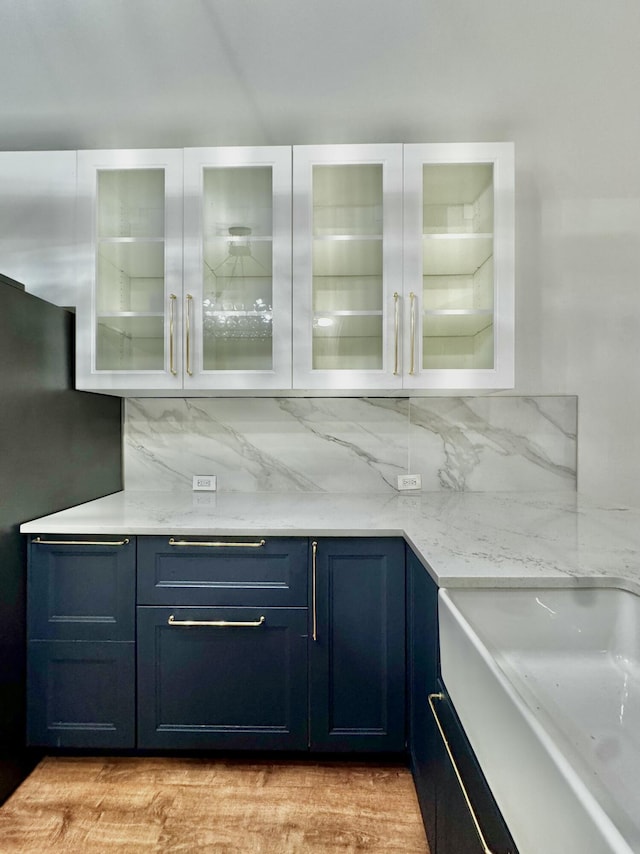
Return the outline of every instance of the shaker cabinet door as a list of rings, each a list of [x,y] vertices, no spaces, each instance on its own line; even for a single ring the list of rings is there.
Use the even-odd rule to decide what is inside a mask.
[[[312,556],[311,626],[309,644],[310,669],[311,749],[333,751],[403,751],[405,747],[405,590],[404,545],[401,540],[382,538],[373,539],[345,538],[314,541],[311,545]]]
[[[160,607],[138,607],[138,743],[140,748],[195,749],[223,748],[244,749],[306,749],[307,745],[307,609]]]
[[[28,644],[27,739],[29,745],[68,748],[133,748],[135,743],[135,646],[133,642],[32,641]]]

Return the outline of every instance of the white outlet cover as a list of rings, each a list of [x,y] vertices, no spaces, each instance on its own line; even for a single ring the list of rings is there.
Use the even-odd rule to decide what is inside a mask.
[[[213,475],[193,475],[193,491],[217,491],[217,476]]]

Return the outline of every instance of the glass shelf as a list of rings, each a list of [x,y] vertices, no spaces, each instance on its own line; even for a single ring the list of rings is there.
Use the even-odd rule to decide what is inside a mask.
[[[433,235],[423,238],[423,275],[456,275],[473,274],[493,256],[493,239],[491,235]]]
[[[122,313],[118,315],[103,315],[96,318],[96,370],[123,371],[164,370],[164,315],[135,315],[131,313]]]
[[[435,310],[423,312],[423,337],[465,337],[477,335],[493,325],[493,310]]]

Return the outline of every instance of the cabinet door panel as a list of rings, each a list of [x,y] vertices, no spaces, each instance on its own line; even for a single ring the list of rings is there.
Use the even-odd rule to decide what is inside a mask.
[[[438,752],[439,766],[437,782],[436,820],[436,851],[440,854],[458,854],[461,850],[473,854],[483,854],[487,849],[496,854],[517,854],[517,850],[453,706],[448,697],[441,682],[437,682],[441,699],[435,701],[436,712],[461,777],[484,839],[482,843],[456,773],[441,736],[438,731]]]
[[[405,624],[404,591],[404,548],[401,541],[382,539],[362,539],[319,540],[316,559],[317,573],[315,610],[317,615],[316,641],[310,641],[311,693],[311,745],[314,749],[380,751],[404,750],[404,708],[405,686],[404,674]]]
[[[287,146],[268,147],[229,147],[185,149],[185,294],[191,315],[189,356],[184,379],[184,389],[248,389],[255,388],[290,389],[291,380],[291,148]]]
[[[28,647],[28,743],[33,746],[108,748],[133,748],[135,740],[135,649],[133,643],[46,641],[31,641]]]
[[[513,147],[511,143],[413,144],[404,146],[404,287],[406,307],[404,345],[404,388],[512,388],[514,383],[514,276],[513,253],[514,236],[513,191],[514,180]]]
[[[80,256],[78,275],[76,384],[77,388],[127,394],[140,390],[175,391],[182,388],[182,305],[183,151],[178,149],[78,151],[78,212]]]
[[[408,690],[408,740],[412,771],[426,832],[432,851],[436,852],[436,778],[441,768],[441,746],[438,741],[435,725],[427,700],[437,681],[438,643],[437,607],[437,586],[426,569],[407,546],[407,590],[408,650],[407,670]]]
[[[302,749],[307,747],[307,726],[306,609],[222,608],[159,608],[139,607],[138,612],[139,747],[202,748]],[[264,617],[262,625],[251,627],[175,626],[167,624],[171,614],[178,621],[258,622]]]
[[[117,537],[87,537],[87,539],[121,542],[123,545],[57,544],[52,537],[47,544],[32,540],[30,547],[28,617],[28,632],[30,640],[39,639],[110,641],[132,641],[134,637],[135,597],[135,538],[125,542]]]
[[[293,151],[294,213],[293,273],[294,277],[293,388],[401,388],[400,329],[402,261],[402,148],[400,144],[374,145],[296,146]]]
[[[246,546],[207,546],[207,538],[197,537],[189,538],[188,542],[196,545],[171,545],[171,539],[164,537],[145,537],[138,540],[138,604],[159,605],[301,607],[306,607],[308,566],[307,559],[307,540],[303,538],[273,538],[263,541],[259,537],[247,538],[214,538],[223,542],[246,542]]]

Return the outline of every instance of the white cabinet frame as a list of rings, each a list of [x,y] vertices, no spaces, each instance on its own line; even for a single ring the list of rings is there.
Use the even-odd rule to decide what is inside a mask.
[[[404,145],[404,277],[405,331],[410,329],[411,292],[416,293],[413,342],[415,350],[411,353],[411,334],[404,335],[404,389],[505,389],[514,387],[514,144],[508,143],[410,144]],[[461,164],[466,163],[493,163],[494,216],[493,221],[493,307],[493,368],[425,368],[422,364],[422,330],[423,224],[422,172],[424,164]],[[415,368],[412,376],[408,370],[412,355]]]
[[[133,394],[140,390],[155,392],[177,391],[182,388],[182,335],[181,300],[177,297],[182,294],[183,170],[183,153],[181,149],[151,149],[147,150],[95,150],[78,152],[78,282],[76,388],[118,394]],[[164,173],[164,237],[163,354],[163,368],[156,370],[98,370],[96,366],[97,283],[98,241],[97,181],[100,170],[126,170],[161,169]],[[118,238],[123,247],[137,238]]]
[[[287,146],[271,147],[230,147],[185,149],[184,165],[185,222],[184,227],[184,311],[189,301],[191,312],[191,332],[190,373],[184,372],[184,391],[209,389],[247,391],[269,389],[291,389],[291,148]],[[272,312],[273,316],[272,365],[271,370],[205,370],[203,364],[203,341],[201,332],[203,323],[203,229],[204,169],[210,168],[266,167],[271,168],[272,182]]]
[[[402,289],[402,144],[364,144],[350,145],[295,146],[293,150],[293,312],[295,320],[293,332],[293,386],[297,389],[351,390],[364,389],[402,389],[400,296]],[[313,219],[313,167],[317,165],[358,165],[382,164],[383,223],[382,227],[383,279],[382,311],[383,335],[382,366],[380,370],[351,369],[325,370],[313,368]],[[396,338],[395,305],[399,312]],[[396,360],[396,339],[398,351]]]

